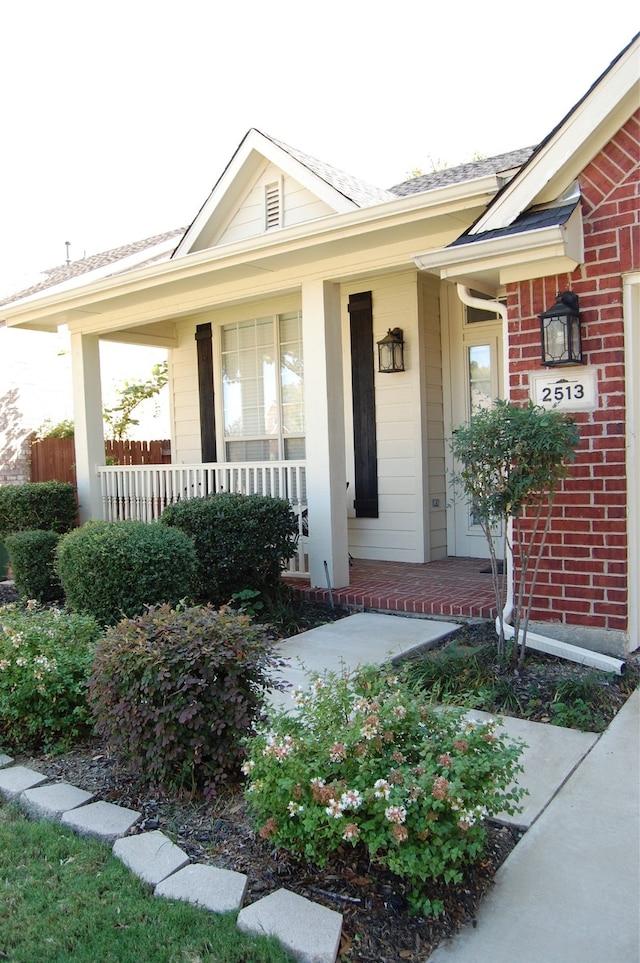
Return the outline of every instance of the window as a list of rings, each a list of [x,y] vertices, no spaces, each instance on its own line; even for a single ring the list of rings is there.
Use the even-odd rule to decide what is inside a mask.
[[[466,324],[472,324],[487,321],[495,322],[500,320],[499,316],[495,311],[487,310],[483,310],[477,307],[466,306]],[[471,289],[470,294],[476,298],[491,300],[491,296],[479,291]]]
[[[296,460],[305,458],[303,385],[302,324],[301,312],[297,311],[275,316],[266,316],[224,326],[222,330],[222,362],[225,457],[228,461]]]

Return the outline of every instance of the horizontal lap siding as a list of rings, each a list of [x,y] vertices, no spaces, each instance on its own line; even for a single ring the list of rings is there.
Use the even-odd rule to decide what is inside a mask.
[[[626,500],[627,484],[638,484],[637,479],[627,480],[625,458],[625,375],[622,273],[640,269],[640,116],[636,114],[582,173],[580,180],[585,231],[585,262],[570,275],[544,278],[508,287],[511,393],[513,400],[528,401],[532,359],[539,359],[539,314],[553,304],[557,292],[570,289],[579,296],[586,361],[597,369],[598,399],[596,410],[574,414],[581,436],[578,458],[556,499],[554,518],[535,600],[533,618],[611,630],[627,629],[627,549]]]
[[[263,234],[265,230],[265,187],[279,180],[281,172],[275,165],[269,164],[261,174],[248,192],[244,201],[221,234],[217,244],[226,244]],[[320,200],[290,177],[285,177],[283,189],[284,202],[283,209],[285,227],[311,220],[333,213],[329,206]]]
[[[349,517],[349,547],[354,557],[411,562],[424,562],[423,510],[422,503],[419,380],[418,304],[415,273],[365,280],[343,286],[343,308],[345,316],[348,295],[366,290],[372,291],[374,343],[384,337],[389,328],[402,327],[405,341],[405,373],[381,374],[377,371],[377,348],[375,348],[375,388],[379,517],[375,519]],[[348,503],[351,510],[353,501],[352,427],[348,425],[347,445],[351,450],[348,460],[350,479]]]
[[[170,351],[170,368],[172,435],[174,451],[173,459],[175,463],[192,464],[201,462],[201,448],[197,364],[195,333],[196,322],[191,320],[177,322],[178,347]]]

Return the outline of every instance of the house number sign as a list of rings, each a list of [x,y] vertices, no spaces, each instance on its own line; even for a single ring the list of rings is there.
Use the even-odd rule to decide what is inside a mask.
[[[557,372],[551,376],[546,373],[534,373],[530,375],[531,392],[531,398],[536,405],[547,408],[555,408],[568,411],[585,410],[591,410],[597,406],[597,374],[595,368],[583,368],[577,375],[574,368],[570,371]]]

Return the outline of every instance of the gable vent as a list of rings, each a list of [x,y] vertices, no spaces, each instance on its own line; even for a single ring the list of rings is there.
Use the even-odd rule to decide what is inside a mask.
[[[274,182],[265,186],[265,229],[267,230],[280,227],[282,222],[281,186],[279,182]]]

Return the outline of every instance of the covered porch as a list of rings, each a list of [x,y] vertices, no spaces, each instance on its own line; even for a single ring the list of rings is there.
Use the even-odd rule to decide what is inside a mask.
[[[420,564],[362,559],[351,559],[350,584],[344,587],[311,588],[308,579],[284,577],[286,581],[307,599],[351,608],[382,611],[417,617],[435,617],[493,619],[497,615],[489,562],[485,559],[449,557],[441,560]]]

